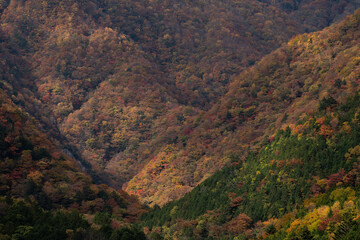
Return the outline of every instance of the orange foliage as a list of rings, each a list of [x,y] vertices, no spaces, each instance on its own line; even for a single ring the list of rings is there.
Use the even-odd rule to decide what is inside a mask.
[[[239,214],[239,215],[227,223],[227,228],[226,226],[227,231],[228,231],[234,234],[240,234],[244,232],[250,225],[252,222],[251,218],[244,214]]]

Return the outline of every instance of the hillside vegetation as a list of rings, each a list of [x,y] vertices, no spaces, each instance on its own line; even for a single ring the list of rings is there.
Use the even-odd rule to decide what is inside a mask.
[[[318,110],[312,113],[304,115],[293,128],[280,129],[273,138],[265,139],[259,150],[250,152],[243,162],[234,161],[227,167],[210,177],[178,201],[170,202],[161,208],[157,207],[142,217],[144,225],[150,227],[153,236],[160,234],[167,239],[175,238],[202,239],[250,239],[358,239],[360,228],[359,181],[360,177],[359,158],[359,108],[360,94],[358,93],[348,98],[344,104],[333,102],[329,106],[324,100]]]
[[[277,0],[273,1],[233,0],[128,1],[124,0],[0,0],[0,239],[276,239],[356,239],[359,234],[360,205],[359,200],[359,151],[360,12],[357,0]]]
[[[127,189],[134,192],[143,190],[140,194],[145,199],[158,203],[164,199],[164,195],[175,193],[180,195],[182,190],[187,190],[189,185],[193,186],[205,179],[215,170],[229,162],[236,160],[243,159],[244,154],[250,149],[256,148],[257,142],[261,142],[265,135],[272,136],[279,129],[295,123],[299,117],[316,109],[321,99],[330,99],[341,103],[359,87],[359,18],[357,13],[340,24],[332,26],[320,32],[301,35],[295,37],[287,44],[265,57],[256,65],[246,70],[230,84],[229,91],[224,97],[207,112],[203,112],[188,120],[187,125],[179,131],[175,143],[169,144],[136,176],[129,183]],[[169,192],[169,186],[177,190]]]
[[[131,181],[127,189],[150,201],[162,203],[179,198],[223,165],[218,162],[197,160],[202,157],[212,138],[220,139],[209,130],[206,122],[210,115],[204,115],[207,110],[212,109],[227,92],[240,72],[297,34],[321,29],[356,9],[357,1],[249,1],[164,1],[89,0],[85,1],[68,0],[59,2],[50,0],[3,0],[0,5],[1,29],[5,44],[10,44],[13,50],[10,54],[21,61],[10,66],[11,71],[23,70],[22,75],[12,75],[13,81],[6,82],[25,97],[19,104],[38,120],[42,127],[46,131],[82,162],[96,181],[106,183],[118,188]],[[179,171],[170,164],[168,179],[172,178],[173,182],[163,189],[148,183],[149,177],[143,178],[144,171],[150,172],[160,161],[189,165],[189,169]],[[165,151],[168,147],[177,153],[169,160],[163,160]],[[201,145],[188,149],[198,138],[193,136],[198,134],[202,135]],[[135,190],[132,185],[140,179],[145,181]],[[254,137],[248,135],[244,140],[248,145]],[[214,153],[208,153],[206,160],[215,158]],[[143,195],[155,196],[149,199]],[[159,186],[165,181],[159,180]]]
[[[224,116],[213,128],[213,132],[221,130],[233,139],[245,136],[242,125],[249,124],[248,117],[253,124],[259,123],[251,129],[259,129],[270,122],[267,132],[277,128],[274,134],[259,138],[247,151],[246,158],[239,155],[230,155],[225,168],[208,178],[179,200],[168,203],[161,208],[155,206],[153,210],[142,217],[143,224],[148,227],[152,236],[162,235],[165,239],[172,238],[205,239],[274,239],[357,239],[360,231],[359,210],[359,116],[360,93],[353,90],[358,88],[360,76],[359,61],[359,33],[360,12],[358,11],[341,23],[317,33],[301,35],[291,40],[288,44],[266,57],[239,77],[223,100],[216,108],[218,116]],[[248,107],[252,111],[250,115],[240,104],[247,101],[261,101]],[[255,85],[253,92],[249,92],[249,82]],[[228,140],[226,146],[234,147],[233,142]],[[233,148],[232,154],[243,149]],[[262,92],[262,84],[266,85],[266,92]],[[275,116],[279,121],[267,121]],[[302,67],[301,75],[298,66]],[[239,127],[243,130],[237,133]]]

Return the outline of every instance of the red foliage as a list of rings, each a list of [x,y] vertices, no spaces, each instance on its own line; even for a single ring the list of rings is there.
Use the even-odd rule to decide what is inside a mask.
[[[240,196],[235,198],[230,202],[229,206],[230,204],[230,207],[234,208],[241,205],[241,203],[243,200]]]
[[[42,101],[46,103],[50,102],[50,99],[51,95],[52,94],[48,93],[46,94],[42,97]]]
[[[330,221],[331,220],[327,218],[321,222],[318,228],[320,231],[325,231]]]
[[[323,192],[321,187],[317,184],[313,184],[310,189],[310,190],[313,195],[317,195]]]
[[[243,233],[250,225],[252,223],[252,219],[245,214],[239,214],[239,215],[227,223],[227,229],[230,233],[239,234]]]
[[[327,189],[331,188],[332,187],[336,186],[336,184],[343,181],[344,177],[346,174],[345,170],[341,169],[343,170],[341,170],[337,173],[331,175],[327,178],[329,179],[328,184],[326,188]]]
[[[186,127],[184,130],[184,135],[188,136],[189,135],[193,132],[193,129],[190,127]]]
[[[12,179],[19,179],[23,177],[23,170],[20,168],[16,168],[16,170],[15,168],[11,174]]]

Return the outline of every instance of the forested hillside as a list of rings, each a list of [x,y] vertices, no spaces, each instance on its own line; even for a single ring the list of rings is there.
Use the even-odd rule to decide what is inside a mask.
[[[261,0],[189,0],[128,1],[124,0],[0,0],[0,239],[146,239],[189,239],[355,239],[359,234],[359,135],[360,27],[359,0]],[[142,226],[138,225],[142,214]]]
[[[360,231],[359,179],[360,181],[359,146],[360,134],[359,115],[360,93],[356,92],[342,104],[332,99],[323,99],[315,112],[302,115],[295,125],[279,130],[273,137],[265,138],[258,150],[250,151],[243,161],[234,161],[222,170],[210,177],[181,199],[167,204],[163,208],[155,207],[153,211],[143,215],[143,224],[149,227],[154,240],[161,235],[167,239],[234,239],[296,239],[358,239]]]
[[[265,135],[272,136],[279,128],[295,123],[298,118],[311,111],[315,110],[321,99],[334,99],[338,102],[342,102],[359,87],[359,21],[358,12],[354,16],[339,24],[319,32],[301,35],[294,38],[287,44],[265,57],[256,65],[246,70],[230,84],[229,92],[207,112],[203,112],[188,120],[187,125],[178,136],[176,142],[168,145],[134,178],[130,181],[127,190],[140,191],[143,198],[157,203],[164,199],[164,195],[169,195],[169,186],[173,186],[177,191],[171,191],[175,196],[188,186],[193,186],[205,179],[215,170],[231,161],[241,159],[248,150],[257,147],[257,142],[261,141]]]
[[[232,1],[153,1],[95,0],[81,1],[71,0],[61,1],[5,0],[1,2],[1,31],[5,45],[11,45],[10,54],[16,59],[8,72],[13,80],[2,80],[25,98],[16,103],[22,107],[39,121],[39,127],[46,131],[83,164],[96,181],[106,183],[118,188],[132,180],[128,189],[150,202],[164,203],[172,199],[177,199],[222,166],[221,162],[226,162],[229,154],[221,156],[222,161],[202,160],[215,158],[213,150],[206,154],[210,139],[215,137],[203,122],[210,117],[206,112],[225,95],[229,86],[243,70],[297,34],[321,29],[351,13],[357,6],[357,1]],[[153,168],[166,168],[168,173],[158,186],[149,183],[151,178],[142,176],[145,171],[158,177],[160,171]],[[189,147],[199,138],[193,137],[195,132],[207,135],[199,146]],[[21,76],[10,73],[16,69],[22,70]],[[140,180],[144,181],[135,190],[133,185]],[[173,163],[189,167],[176,169]],[[253,137],[243,139],[248,145]],[[167,159],[166,155],[169,151],[175,153]],[[17,95],[8,90],[8,96]],[[171,183],[161,187],[165,181]]]
[[[15,40],[4,31],[0,31],[0,56],[1,60],[0,83],[0,207],[0,239],[87,239],[93,237],[97,239],[108,239],[112,236],[117,240],[116,236],[137,235],[139,239],[145,239],[144,233],[133,225],[145,210],[135,196],[131,196],[122,190],[117,190],[106,185],[96,185],[83,166],[88,164],[80,158],[75,158],[71,152],[71,148],[53,124],[53,117],[44,115],[41,103],[37,98],[36,87],[29,64],[22,55],[21,42]]]
[[[179,200],[168,203],[161,208],[157,206],[150,212],[143,215],[143,224],[148,227],[147,232],[154,237],[196,239],[274,239],[358,239],[360,232],[359,181],[359,146],[360,128],[359,115],[360,93],[357,91],[360,77],[359,61],[360,11],[340,23],[317,33],[301,35],[294,38],[287,44],[266,57],[253,67],[247,70],[232,84],[229,92],[214,109],[209,111],[217,122],[212,124],[209,119],[206,127],[221,136],[221,142],[216,138],[214,146],[218,146],[222,143],[222,149],[216,148],[220,155],[231,154],[226,161],[224,169],[208,178]],[[252,135],[257,129],[260,137],[252,136],[252,145],[243,145],[246,134],[243,126],[251,124]],[[274,134],[264,135],[270,132]]]
[[[1,163],[0,180],[1,184],[0,191],[0,201],[1,207],[0,216],[0,235],[3,240],[12,237],[16,239],[43,239],[44,233],[47,239],[65,239],[70,229],[78,238],[93,235],[101,239],[107,239],[112,233],[113,229],[117,230],[125,228],[132,232],[141,230],[130,230],[128,227],[137,220],[140,214],[145,211],[135,196],[130,196],[123,191],[118,191],[105,185],[95,185],[89,176],[80,169],[80,163],[76,162],[74,158],[70,157],[61,149],[56,141],[38,129],[38,121],[15,105],[1,89],[0,94],[0,149]],[[102,217],[98,212],[102,212],[107,219],[107,224],[95,219]],[[95,227],[88,223],[103,224],[105,229]],[[19,93],[13,98],[22,99],[23,95]],[[84,219],[81,214],[87,214],[88,218]],[[60,223],[61,229],[55,226]]]

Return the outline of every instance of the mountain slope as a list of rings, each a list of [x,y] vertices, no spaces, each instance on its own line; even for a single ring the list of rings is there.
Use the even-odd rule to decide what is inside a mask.
[[[344,21],[320,32],[298,36],[248,70],[234,82],[230,91],[214,109],[219,116],[208,120],[218,120],[208,132],[223,131],[227,138],[220,156],[226,153],[231,154],[224,169],[209,177],[178,201],[169,202],[160,209],[157,205],[150,213],[143,215],[143,223],[155,237],[159,232],[165,238],[185,238],[195,236],[199,239],[225,239],[235,237],[243,239],[356,239],[359,234],[359,136],[359,81],[360,77],[359,38],[360,10]],[[251,147],[246,152],[236,147],[245,135],[244,126],[252,127],[256,124],[254,130],[274,134],[254,136]],[[150,184],[155,185],[157,180],[171,168],[167,166],[160,173]],[[250,104],[246,101],[255,101],[259,103],[248,106],[251,110],[250,115],[241,104]],[[153,171],[145,174],[156,176]],[[216,145],[221,141],[215,138]],[[181,170],[180,165],[173,167]],[[236,155],[237,151],[244,155]]]
[[[0,202],[1,207],[0,216],[0,238],[9,239],[13,237],[19,239],[63,239],[71,236],[68,230],[84,239],[90,235],[96,235],[98,239],[106,239],[104,232],[94,227],[95,222],[100,226],[99,222],[91,220],[98,211],[105,212],[108,216],[107,234],[111,234],[118,229],[129,227],[131,223],[137,221],[140,214],[145,211],[136,198],[122,191],[118,191],[105,185],[96,185],[90,176],[86,173],[82,163],[75,159],[64,144],[64,140],[56,129],[43,130],[53,124],[47,119],[41,122],[42,118],[36,119],[40,114],[35,112],[40,109],[41,105],[30,90],[34,89],[34,84],[30,81],[31,75],[27,63],[19,55],[17,43],[9,40],[4,32],[0,32],[1,43],[0,50],[1,61],[0,84]],[[87,214],[88,219],[84,218],[83,214]],[[128,230],[133,233],[138,230]]]
[[[301,115],[313,111],[321,99],[330,97],[341,102],[358,87],[359,73],[359,11],[356,14],[339,24],[328,28],[322,31],[298,36],[292,39],[289,43],[262,59],[259,63],[243,72],[229,87],[229,92],[216,104],[208,111],[186,121],[186,125],[177,132],[177,141],[168,146],[164,146],[162,151],[134,178],[129,182],[127,190],[140,194],[147,201],[163,204],[166,195],[170,198],[177,198],[210,175],[214,171],[220,168],[230,161],[241,159],[247,150],[256,146],[256,142],[261,141],[265,135],[272,136],[277,129],[283,126],[295,123]]]
[[[132,225],[145,210],[136,197],[96,182],[105,182],[138,195],[145,202],[157,207],[143,217],[146,234],[158,240],[160,234],[168,238],[268,238],[272,239],[353,238],[359,233],[358,181],[359,175],[359,126],[358,115],[359,95],[351,96],[358,88],[360,76],[359,63],[359,10],[342,22],[319,32],[299,35],[255,64],[262,57],[296,34],[321,29],[355,9],[359,1],[212,1],[205,3],[201,1],[101,1],[6,0],[0,2],[0,165],[0,238],[27,239],[31,238],[120,239],[127,237],[145,239],[141,230]],[[160,210],[155,204],[165,205]]]
[[[133,179],[128,189],[135,192],[144,191],[141,197],[157,194],[148,201],[164,202],[181,196],[207,177],[233,154],[225,154],[217,149],[213,151],[211,145],[224,137],[222,131],[206,118],[219,117],[213,105],[227,92],[228,86],[240,72],[296,34],[321,28],[356,8],[357,1],[297,1],[292,4],[281,1],[262,2],[258,1],[212,1],[205,3],[201,1],[114,1],[91,0],[85,1],[66,0],[60,3],[50,0],[34,1],[13,0],[1,2],[1,29],[6,38],[5,44],[14,44],[15,56],[25,62],[19,67],[25,69],[24,77],[14,76],[15,81],[6,81],[11,88],[17,83],[16,90],[27,98],[23,108],[39,121],[39,127],[48,132],[87,167],[97,181],[119,187]],[[168,173],[158,183],[172,182],[159,189],[156,182],[152,183],[152,177],[143,175],[157,175],[164,167]],[[243,145],[263,134],[260,128],[258,132],[243,138]],[[140,179],[145,181],[135,190],[132,185]],[[310,14],[315,6],[319,7],[314,15]],[[226,141],[217,146],[229,145]],[[186,170],[178,165],[189,166]],[[223,126],[221,120],[216,123]],[[213,109],[204,115],[208,109]]]
[[[264,140],[260,149],[249,153],[243,162],[234,161],[227,167],[210,177],[181,199],[167,204],[162,208],[157,207],[151,212],[143,216],[143,224],[149,227],[153,234],[160,232],[165,238],[183,238],[195,236],[199,239],[224,239],[237,236],[241,239],[357,239],[360,230],[359,185],[359,133],[360,127],[358,119],[360,95],[357,91],[355,94],[347,98],[345,103],[340,104],[335,101],[323,101],[314,113],[304,115],[292,129],[288,127],[284,130],[279,129],[274,138]]]

